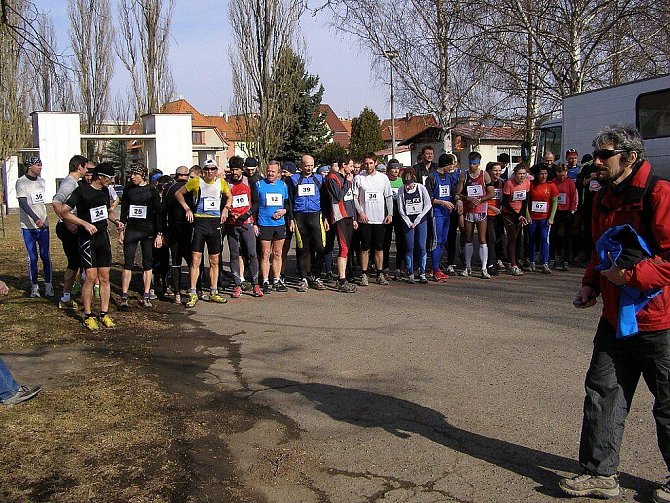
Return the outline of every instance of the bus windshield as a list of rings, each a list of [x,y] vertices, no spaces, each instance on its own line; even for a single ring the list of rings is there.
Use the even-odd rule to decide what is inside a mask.
[[[562,125],[556,125],[540,129],[540,132],[537,143],[536,156],[536,163],[540,163],[544,153],[549,151],[553,153],[557,161],[560,157],[562,151],[561,146]]]

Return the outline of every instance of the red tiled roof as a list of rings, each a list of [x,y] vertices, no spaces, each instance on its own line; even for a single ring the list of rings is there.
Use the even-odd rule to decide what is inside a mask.
[[[429,114],[416,116],[410,115],[398,118],[395,119],[395,124],[396,142],[413,136],[431,126],[436,126],[437,122],[433,116]],[[391,119],[385,119],[381,121],[382,135],[382,140],[387,141],[391,141]]]
[[[206,116],[209,120],[224,136],[227,141],[243,141],[245,127],[244,120],[244,116],[240,115],[234,115],[232,116]]]
[[[516,141],[522,142],[525,137],[524,130],[506,126],[462,126],[455,126],[452,130],[452,135],[454,136],[459,135],[470,139]]]

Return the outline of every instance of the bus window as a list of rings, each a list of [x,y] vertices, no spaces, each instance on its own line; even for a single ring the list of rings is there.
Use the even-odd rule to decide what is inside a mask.
[[[641,94],[637,99],[636,106],[636,124],[642,135],[643,139],[670,137],[670,89]]]
[[[540,163],[544,153],[549,151],[553,153],[557,161],[561,157],[562,126],[553,126],[541,129],[538,139],[536,153],[536,163]]]

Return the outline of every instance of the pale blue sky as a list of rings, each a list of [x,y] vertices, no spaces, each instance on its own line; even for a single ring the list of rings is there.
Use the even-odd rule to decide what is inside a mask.
[[[178,96],[185,98],[203,113],[213,115],[221,110],[228,111],[232,94],[228,58],[228,53],[231,40],[231,30],[227,16],[228,0],[176,0],[171,32],[173,38],[170,50],[170,59]],[[371,74],[369,54],[360,48],[355,40],[338,35],[327,24],[327,14],[320,14],[315,18],[306,14],[301,22],[302,32],[305,39],[309,58],[308,71],[318,74],[325,88],[324,102],[329,104],[340,117],[351,117],[358,115],[364,106],[370,106],[382,118],[389,117],[387,80]],[[60,50],[64,50],[69,43],[67,32],[69,25],[66,0],[33,0],[41,12],[48,12],[54,21]],[[129,82],[125,70],[119,62],[115,69],[115,77],[112,83],[112,96],[124,92]],[[116,1],[112,0],[112,8],[116,13]]]

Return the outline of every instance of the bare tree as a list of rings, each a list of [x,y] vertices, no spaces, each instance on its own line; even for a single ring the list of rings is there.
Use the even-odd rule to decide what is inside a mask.
[[[118,9],[120,32],[116,40],[116,51],[124,66],[131,76],[131,86],[136,99],[135,106],[136,117],[145,113],[158,113],[162,105],[170,100],[174,94],[174,83],[168,60],[170,28],[175,0],[120,0]]]
[[[110,93],[109,84],[114,72],[113,46],[114,34],[109,0],[68,0],[68,14],[70,21],[70,39],[74,53],[75,67],[75,75],[78,86],[78,103],[83,115],[83,122],[87,132],[98,133],[102,122],[107,118],[110,106]],[[88,140],[86,148],[88,158],[92,159],[99,155],[98,142]]]
[[[302,74],[296,76],[297,69],[287,63],[295,50],[295,38],[299,19],[304,7],[302,0],[231,0],[229,4],[229,14],[234,36],[234,47],[230,58],[232,70],[234,112],[244,116],[244,133],[248,151],[259,158],[263,169],[270,158],[276,154],[291,120],[291,111],[297,98],[298,84]]]

